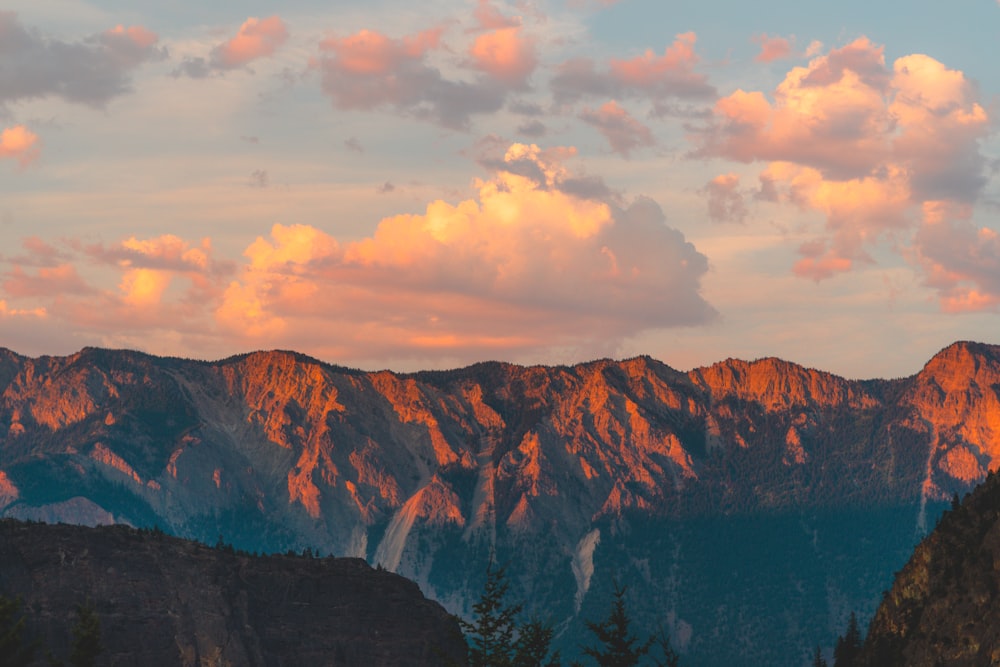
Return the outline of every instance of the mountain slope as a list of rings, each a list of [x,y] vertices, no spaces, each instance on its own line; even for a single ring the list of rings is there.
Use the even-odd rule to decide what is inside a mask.
[[[366,558],[412,578],[450,609],[464,614],[475,597],[491,550],[511,563],[516,592],[558,623],[566,641],[603,610],[612,572],[648,597],[634,596],[646,627],[668,626],[678,644],[701,664],[722,664],[744,654],[784,664],[816,643],[808,628],[821,627],[831,639],[852,607],[871,614],[879,592],[946,499],[976,484],[998,457],[1000,353],[994,346],[958,342],[938,354],[916,376],[892,381],[852,381],[775,359],[723,362],[683,374],[651,358],[593,362],[570,367],[522,367],[492,362],[455,370],[411,374],[369,373],[334,367],[291,352],[258,352],[215,362],[157,358],[133,352],[86,349],[70,357],[29,359],[5,350],[0,356],[0,511],[9,516],[88,523],[125,521],[211,542],[221,535],[241,549],[272,551],[306,548]],[[738,574],[771,582],[744,595],[718,582],[739,586]],[[744,645],[729,646],[718,639],[751,627]],[[799,599],[792,617],[769,599]],[[772,581],[760,573],[786,572]]]
[[[906,566],[899,572],[872,620],[863,655],[864,664],[882,667],[988,664],[1000,663],[1000,576],[996,567],[1000,562],[1000,477],[991,473],[988,479],[959,505],[945,513],[932,533],[918,545]]]

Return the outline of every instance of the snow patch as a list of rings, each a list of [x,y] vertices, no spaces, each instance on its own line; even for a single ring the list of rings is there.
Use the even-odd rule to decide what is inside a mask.
[[[595,528],[584,536],[577,545],[571,562],[571,566],[577,585],[577,589],[575,597],[575,611],[579,612],[585,595],[588,591],[594,570],[593,557],[594,552],[600,541],[600,530]]]

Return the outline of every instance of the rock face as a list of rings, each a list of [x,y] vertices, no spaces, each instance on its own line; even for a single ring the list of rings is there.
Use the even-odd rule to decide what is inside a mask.
[[[23,597],[27,634],[38,639],[59,658],[68,656],[76,604],[89,604],[100,618],[103,649],[101,665],[186,666],[217,665],[245,666],[418,665],[464,664],[464,645],[457,622],[440,605],[424,598],[415,584],[393,573],[374,570],[360,559],[283,556],[252,557],[123,526],[92,528],[64,525],[27,524],[0,520],[0,594]]]
[[[961,506],[945,513],[936,528],[918,547],[885,596],[872,621],[865,645],[862,664],[883,667],[905,666],[990,665],[1000,664],[1000,545],[1000,477],[991,473],[988,480],[963,501]]]
[[[526,367],[484,362],[464,369],[403,375],[345,370],[290,352],[260,352],[212,362],[157,358],[133,352],[87,349],[68,357],[27,358],[0,349],[0,513],[8,516],[90,524],[124,521],[214,543],[219,535],[240,549],[271,552],[307,548],[368,559],[411,578],[454,613],[466,613],[479,590],[491,550],[509,567],[517,596],[560,625],[566,642],[587,618],[603,617],[613,572],[635,592],[631,603],[647,628],[667,627],[687,658],[698,664],[789,664],[841,630],[851,608],[870,615],[883,588],[952,493],[967,491],[1000,461],[1000,347],[958,342],[938,354],[913,378],[853,381],[779,360],[728,361],[682,373],[647,357],[563,367]],[[825,628],[827,639],[808,633]]]

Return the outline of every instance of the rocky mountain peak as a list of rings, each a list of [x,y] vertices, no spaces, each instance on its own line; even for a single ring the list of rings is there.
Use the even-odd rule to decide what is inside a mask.
[[[762,404],[769,412],[796,407],[825,407],[841,405],[856,408],[874,407],[878,401],[859,385],[828,373],[811,369],[775,358],[765,358],[749,362],[735,359],[728,359],[708,367],[692,370],[689,374],[693,382],[708,389],[716,401],[731,397]]]

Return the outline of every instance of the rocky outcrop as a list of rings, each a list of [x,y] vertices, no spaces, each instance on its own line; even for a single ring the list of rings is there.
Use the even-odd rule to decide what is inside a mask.
[[[289,556],[251,556],[122,526],[93,528],[64,525],[29,524],[0,520],[0,594],[22,598],[27,632],[58,657],[67,657],[76,606],[84,603],[94,609],[100,621],[103,650],[99,664],[168,667],[215,665],[247,666],[418,665],[464,664],[464,643],[456,620],[436,603],[426,599],[415,584],[393,573],[373,569],[360,559]]]

